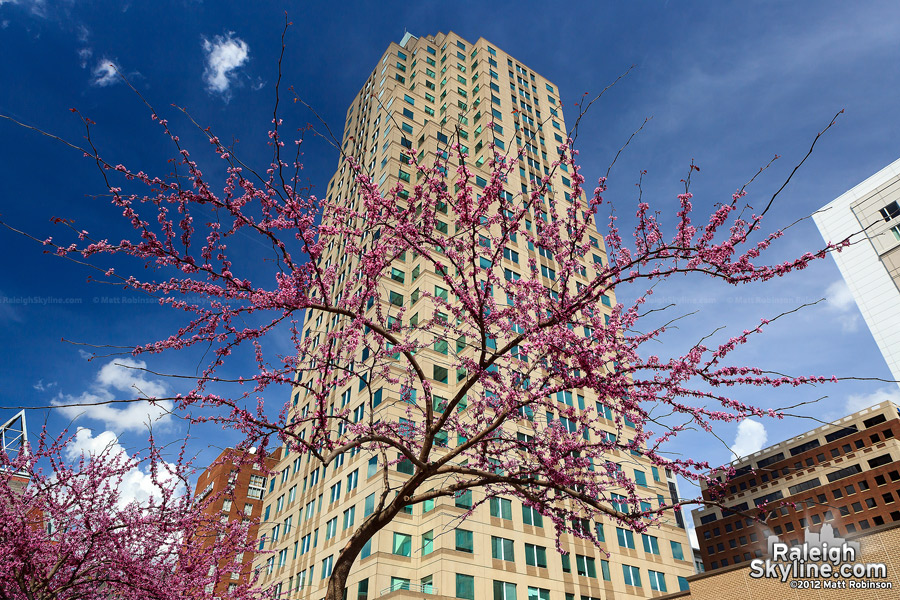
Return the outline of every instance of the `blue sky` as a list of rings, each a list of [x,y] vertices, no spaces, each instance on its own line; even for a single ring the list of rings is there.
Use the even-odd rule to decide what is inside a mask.
[[[645,169],[644,198],[669,215],[692,158],[701,168],[692,185],[698,214],[725,200],[776,153],[783,157],[751,186],[747,201],[761,209],[835,112],[846,110],[766,217],[766,228],[780,228],[806,216],[897,158],[900,7],[896,2],[640,2],[570,2],[551,12],[546,3],[341,3],[263,3],[187,1],[121,2],[0,0],[0,112],[76,142],[84,134],[69,108],[76,107],[97,122],[93,138],[110,160],[150,172],[162,172],[171,149],[135,95],[105,67],[111,62],[173,123],[189,147],[206,148],[170,104],[187,107],[196,120],[225,139],[238,139],[241,154],[264,166],[284,9],[290,17],[284,80],[338,130],[348,105],[390,41],[399,41],[407,29],[416,36],[452,30],[470,40],[485,37],[558,85],[570,126],[574,101],[603,88],[634,63],[635,69],[597,104],[579,131],[578,146],[590,189],[626,139],[648,116],[654,117],[613,167],[607,198],[616,201],[624,224],[633,212],[638,174]],[[148,392],[184,392],[182,383],[110,365],[111,357],[84,360],[92,345],[132,345],[160,337],[178,325],[175,316],[120,290],[87,281],[90,271],[42,253],[41,246],[3,229],[0,289],[0,386],[3,406],[43,406],[59,400],[123,397],[135,385]],[[890,374],[830,258],[795,276],[762,286],[726,288],[700,280],[671,280],[653,299],[659,304],[676,301],[678,314],[698,311],[649,352],[672,355],[721,325],[729,335],[800,304],[825,300],[785,319],[736,355],[735,361],[788,372],[890,379]],[[103,197],[100,175],[77,151],[6,122],[0,122],[0,212],[6,222],[39,238],[65,235],[50,217],[76,218],[78,228],[114,233],[122,224]],[[875,400],[899,397],[897,384],[869,381],[784,390],[738,390],[736,397],[768,408],[825,398],[795,412],[834,419]],[[28,416],[32,429],[45,420],[53,431],[69,424],[117,433],[125,447],[138,449],[146,438],[142,410],[112,408],[77,417],[60,411],[35,411]],[[739,448],[751,451],[814,427],[815,421],[787,420],[742,426]],[[731,423],[716,431],[725,443],[689,434],[670,449],[717,463],[728,461],[739,427]],[[310,184],[321,191],[337,165],[337,154],[325,144],[309,143],[303,159]],[[809,218],[793,227],[770,256],[785,259],[824,245]],[[193,430],[201,463],[238,438],[233,433]],[[147,368],[163,373],[193,371],[200,357],[164,356],[145,357]],[[155,426],[163,439],[176,439],[187,432],[183,423],[169,419]],[[289,126],[301,127],[313,117],[292,104],[282,113]],[[269,352],[289,352],[286,341],[273,339]],[[271,401],[281,403],[289,392],[271,390]]]

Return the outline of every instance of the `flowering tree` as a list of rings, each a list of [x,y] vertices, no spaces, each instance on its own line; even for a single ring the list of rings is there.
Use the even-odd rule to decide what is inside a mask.
[[[705,462],[665,456],[659,447],[689,426],[710,431],[716,422],[776,414],[732,400],[720,391],[726,387],[799,385],[824,379],[784,376],[728,363],[729,353],[762,331],[768,321],[716,345],[695,344],[686,355],[664,359],[641,352],[642,345],[666,332],[665,326],[639,332],[643,307],[656,284],[676,274],[711,278],[730,286],[765,281],[801,269],[833,247],[778,264],[766,264],[761,255],[783,232],[760,235],[761,214],[746,219],[743,187],[698,224],[691,208],[690,172],[678,197],[674,230],[667,232],[647,201],[638,200],[632,241],[626,241],[605,201],[606,179],[586,195],[571,139],[560,146],[549,175],[529,181],[527,191],[511,194],[506,185],[524,154],[509,156],[495,146],[485,166],[471,164],[456,136],[434,148],[409,148],[404,159],[419,178],[414,186],[401,181],[385,192],[361,164],[362,148],[342,151],[343,163],[355,174],[350,192],[320,198],[301,192],[299,152],[288,158],[277,115],[269,135],[274,157],[265,173],[256,173],[208,130],[203,130],[228,173],[219,193],[164,120],[151,113],[178,150],[173,176],[155,177],[106,160],[92,144],[84,152],[98,164],[113,203],[133,227],[134,237],[113,243],[60,219],[74,234],[73,242],[43,241],[58,254],[96,267],[111,281],[153,296],[189,316],[185,325],[171,336],[134,347],[134,355],[212,346],[214,355],[190,393],[175,397],[177,410],[242,431],[250,444],[276,439],[296,452],[309,452],[324,465],[355,449],[379,455],[386,481],[375,512],[360,524],[335,561],[327,592],[328,600],[340,599],[352,564],[367,541],[407,506],[480,488],[486,496],[513,496],[551,520],[559,532],[594,540],[586,520],[604,518],[640,532],[689,501],[650,503],[639,485],[612,460],[616,453],[635,454],[694,481],[710,467]],[[240,272],[232,254],[242,234],[260,238],[273,252],[261,275],[259,267]],[[254,349],[257,369],[238,380],[218,376],[228,357],[246,345]],[[159,279],[122,275],[103,264],[108,255],[126,255],[167,275]],[[291,384],[302,401],[274,415],[261,404],[265,390],[277,384]],[[263,352],[263,339],[288,325],[295,352],[274,362]],[[407,302],[391,285],[410,276],[428,282]],[[338,395],[352,384],[366,393],[362,410],[338,401]],[[615,294],[631,283],[645,290],[630,307],[615,302]],[[572,193],[565,198],[551,187],[560,170],[569,178]],[[611,214],[605,236],[596,235],[595,218],[602,212]],[[234,395],[212,392],[212,384],[242,384]],[[394,484],[387,473],[399,469],[409,476]],[[402,262],[413,269],[394,275],[392,268]],[[202,304],[187,302],[186,296],[205,298]],[[514,247],[528,247],[520,261]],[[90,120],[82,117],[90,141]]]
[[[152,443],[148,458],[130,457],[114,442],[84,454],[72,442],[84,429],[74,436],[63,435],[52,440],[44,432],[37,447],[13,457],[0,453],[0,568],[0,597],[8,600],[131,599],[154,599],[213,598],[213,591],[221,581],[229,581],[228,558],[254,549],[255,540],[248,539],[248,525],[239,521],[224,524],[189,497],[187,484],[190,467],[180,460],[174,464],[163,461]],[[153,494],[145,501],[127,498],[122,490],[135,475],[143,479],[147,470]],[[244,600],[265,597],[254,585],[244,583],[216,596]]]

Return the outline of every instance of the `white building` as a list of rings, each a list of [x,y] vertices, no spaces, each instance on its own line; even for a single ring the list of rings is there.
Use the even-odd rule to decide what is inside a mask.
[[[900,160],[897,160],[842,195],[815,213],[813,218],[825,241],[837,243],[850,237],[851,245],[840,252],[832,254],[847,284],[895,379],[900,381]]]

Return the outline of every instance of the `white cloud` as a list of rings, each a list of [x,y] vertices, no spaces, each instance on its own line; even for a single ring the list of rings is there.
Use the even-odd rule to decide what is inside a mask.
[[[732,453],[732,460],[736,460],[754,453],[760,450],[764,447],[768,437],[765,427],[762,423],[751,419],[745,419],[739,423],[736,434],[734,443],[730,449]]]
[[[53,387],[57,385],[57,382],[44,383],[43,380],[40,380],[32,386],[34,389],[41,392],[48,391]]]
[[[65,447],[65,457],[71,462],[77,461],[81,456],[97,456],[105,453],[111,458],[120,457],[123,461],[128,459],[128,453],[118,442],[117,436],[112,431],[105,431],[94,437],[92,430],[85,428],[78,428],[73,440]],[[119,506],[123,507],[132,502],[145,503],[152,498],[160,498],[160,487],[154,482],[149,470],[136,467],[127,472],[121,482],[116,488],[119,494],[118,502]],[[176,483],[173,473],[174,468],[163,462],[163,468],[158,470],[160,484],[168,486]]]
[[[210,91],[227,95],[233,79],[233,72],[247,62],[249,55],[249,47],[246,42],[234,36],[233,32],[229,32],[227,36],[215,36],[213,40],[203,39],[202,46],[206,54],[206,67],[204,73],[204,79]]]
[[[127,358],[119,358],[111,361],[101,368],[91,389],[77,396],[60,393],[53,401],[64,415],[74,419],[81,416],[102,422],[113,431],[144,430],[148,424],[165,425],[172,419],[168,413],[173,407],[172,400],[161,400],[153,404],[142,401],[118,403],[97,404],[114,400],[127,400],[135,398],[155,398],[166,395],[166,386],[160,380],[149,380],[141,369],[146,369],[146,362]]]
[[[826,297],[827,307],[834,312],[843,332],[854,332],[859,329],[860,315],[858,308],[852,294],[843,279],[839,279],[828,286],[826,290]]]
[[[896,387],[881,388],[870,394],[849,395],[845,407],[847,415],[885,401],[891,401],[896,404],[900,404],[900,390]]]
[[[91,82],[92,84],[100,87],[104,87],[118,83],[121,79],[117,73],[121,70],[117,64],[113,60],[103,57],[98,62],[92,72],[93,78]]]
[[[91,48],[86,47],[78,50],[78,55],[80,60],[80,64],[82,68],[86,68],[91,57],[93,53]]]

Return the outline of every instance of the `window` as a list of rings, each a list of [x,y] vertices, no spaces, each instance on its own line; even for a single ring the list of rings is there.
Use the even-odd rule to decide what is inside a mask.
[[[343,529],[345,530],[352,527],[354,523],[355,515],[355,506],[353,506],[343,512]]]
[[[367,578],[360,581],[358,585],[358,589],[357,600],[368,600],[368,578]]]
[[[526,564],[530,566],[535,566],[545,568],[547,567],[546,552],[546,548],[527,543],[525,543],[525,556]]]
[[[673,557],[674,559],[679,560],[684,560],[684,556],[683,549],[681,543],[673,541],[670,541]]]
[[[250,477],[248,493],[248,497],[252,499],[261,499],[265,485],[265,478],[257,475],[251,475]]]
[[[528,600],[550,600],[550,593],[548,589],[538,588],[532,587],[528,587]]]
[[[511,562],[515,561],[514,555],[513,540],[509,539],[492,536],[491,539],[491,550],[492,558]]]
[[[392,553],[396,555],[409,557],[411,554],[411,535],[394,532],[393,537],[393,548]]]
[[[472,498],[472,494],[471,490],[464,490],[466,491],[458,492],[455,496],[455,506],[468,509],[471,509],[473,504]]]
[[[474,553],[473,536],[473,532],[468,530],[456,529],[455,532],[455,550],[470,553]]]
[[[634,470],[635,480],[635,484],[643,487],[647,487],[647,482],[646,473],[642,471],[638,470]]]
[[[624,578],[626,585],[641,587],[641,582],[638,568],[633,566],[627,565],[623,565],[623,570]]]
[[[643,533],[642,532],[641,537],[644,543],[644,552],[647,552],[651,554],[659,554],[659,539],[654,536]]]
[[[543,527],[542,515],[535,508],[527,506],[523,504],[522,506],[523,524],[532,525],[538,527]]]
[[[464,600],[474,600],[474,576],[462,574],[455,574],[456,590],[455,597]]]
[[[666,592],[667,590],[663,573],[650,570],[648,570],[648,577],[650,584],[651,590],[657,591]]]
[[[391,576],[391,584],[390,591],[403,590],[410,590],[410,580],[406,578],[397,577]]]
[[[490,503],[490,514],[492,517],[496,517],[508,520],[512,520],[511,513],[511,501],[507,499],[493,497],[495,498],[490,498],[489,505]]]
[[[323,560],[322,564],[321,571],[320,579],[325,579],[331,575],[333,566],[333,554]]]
[[[334,537],[336,533],[337,523],[337,519],[336,517],[329,520],[326,524],[326,532],[325,539],[328,540]]]
[[[340,498],[341,485],[341,481],[331,486],[330,491],[330,503],[336,502]]]
[[[900,216],[900,205],[896,200],[883,207],[879,211],[885,222],[889,221]]]
[[[515,592],[516,588],[516,585],[512,583],[498,581],[494,580],[493,583],[493,600],[515,600],[516,598]]]
[[[401,454],[398,453],[398,459],[402,459],[397,463],[396,468],[398,472],[410,475],[414,474],[415,470],[413,463],[407,458],[403,458]]]
[[[348,475],[347,480],[347,491],[348,493],[357,487],[358,481],[358,468]]]
[[[594,558],[581,555],[576,555],[576,566],[578,575],[596,578],[596,566]]]
[[[633,531],[617,527],[617,537],[619,546],[624,548],[631,549],[635,549],[635,544],[633,536]]]
[[[422,535],[422,539],[421,554],[424,556],[429,554],[433,551],[434,547],[434,535],[433,530],[431,530]]]

